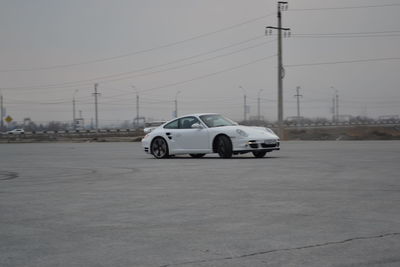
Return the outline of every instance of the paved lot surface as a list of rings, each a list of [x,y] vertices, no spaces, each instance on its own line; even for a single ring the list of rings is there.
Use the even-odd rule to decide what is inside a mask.
[[[285,142],[281,152],[273,152],[265,159],[257,159],[247,156],[230,159],[220,159],[214,156],[198,159],[184,157],[162,160],[157,160],[143,153],[139,143],[32,144],[0,144],[0,266],[246,266],[400,266],[400,141],[362,142],[332,142]]]

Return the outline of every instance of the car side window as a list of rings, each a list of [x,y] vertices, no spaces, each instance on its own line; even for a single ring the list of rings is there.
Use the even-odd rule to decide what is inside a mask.
[[[200,123],[198,119],[195,117],[184,117],[179,120],[180,122],[180,127],[178,128],[183,129],[191,129],[193,124],[198,123]]]
[[[178,119],[171,122],[164,126],[165,129],[178,129],[179,127],[179,120]]]

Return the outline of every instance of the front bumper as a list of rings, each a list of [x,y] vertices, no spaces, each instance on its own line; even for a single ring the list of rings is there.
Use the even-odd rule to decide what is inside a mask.
[[[150,154],[150,143],[149,138],[143,138],[141,142],[142,144],[142,146],[144,150],[146,153]]]
[[[236,139],[236,138],[232,140],[233,150],[235,152],[243,153],[255,151],[267,151],[280,150],[280,143],[279,139]]]

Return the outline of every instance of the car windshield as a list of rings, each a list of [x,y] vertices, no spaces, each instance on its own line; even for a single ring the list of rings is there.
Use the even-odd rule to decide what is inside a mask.
[[[200,116],[201,120],[209,127],[211,128],[216,127],[228,126],[232,126],[236,125],[236,123],[220,115],[216,114],[211,114],[213,115],[204,115]]]

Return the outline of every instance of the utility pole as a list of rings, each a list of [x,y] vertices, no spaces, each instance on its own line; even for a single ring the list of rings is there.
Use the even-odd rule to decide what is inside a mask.
[[[3,96],[1,92],[0,93],[0,121],[1,119],[0,126],[0,133],[3,129],[4,125],[4,119],[3,121],[4,115],[3,100]]]
[[[132,87],[135,91],[136,89],[136,116],[135,121],[134,123],[135,127],[139,127],[139,93],[136,87],[137,86],[132,85]]]
[[[244,121],[248,120],[247,119],[247,100],[246,102],[247,97],[245,93],[244,95]]]
[[[139,127],[139,94],[137,91],[136,98],[136,127]]]
[[[241,88],[243,91],[244,107],[243,105],[244,119],[245,122],[247,119],[247,105],[246,98],[247,98],[245,89],[241,86],[238,87]]]
[[[176,119],[178,116],[178,104],[177,97],[179,93],[180,95],[181,91],[177,91],[176,95],[175,96],[175,115],[174,113],[175,117]]]
[[[78,90],[77,88],[74,92],[73,97],[73,130],[76,130],[76,106],[75,95],[78,91]]]
[[[333,122],[337,121],[335,119],[336,115],[335,108],[335,96],[333,96],[332,101],[332,122]]]
[[[278,120],[279,134],[282,139],[283,137],[283,79],[285,74],[282,62],[282,31],[284,31],[284,36],[290,36],[290,28],[282,28],[282,15],[280,11],[287,10],[288,6],[288,2],[284,1],[278,1],[277,10],[278,26],[276,27],[270,26],[266,27],[266,34],[272,34],[273,29],[278,31],[278,61],[277,59],[278,65]]]
[[[302,97],[299,92],[301,88],[302,87],[298,86],[296,88],[296,95],[293,96],[297,98],[297,120],[299,124],[300,121],[300,97]]]
[[[336,121],[338,122],[340,121],[339,116],[339,97],[338,90],[336,90]]]
[[[73,96],[73,130],[76,130],[76,121],[75,106],[75,96]]]
[[[260,108],[260,94],[263,90],[264,89],[260,89],[258,93],[258,97],[257,99],[258,105],[257,107],[258,111],[257,115],[258,113],[258,117],[257,117],[259,122],[261,121]]]
[[[94,85],[95,93],[94,91],[93,95],[95,98],[95,129],[98,130],[98,96],[101,95],[101,94],[97,92],[98,85],[96,82]]]
[[[334,94],[332,98],[332,121],[334,122],[338,122],[339,118],[339,105],[338,100],[339,102],[338,90],[334,88],[336,87],[331,86],[330,88],[333,90]]]

